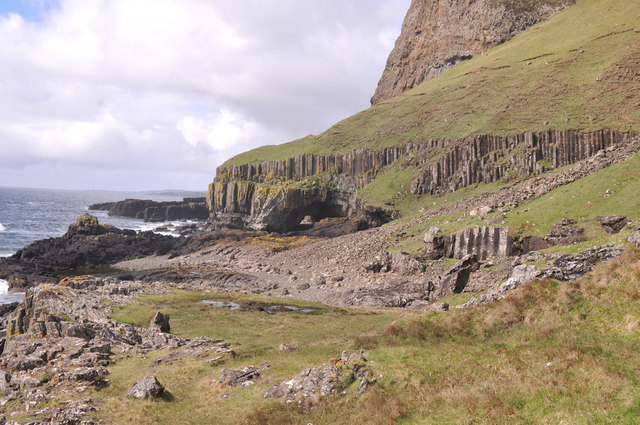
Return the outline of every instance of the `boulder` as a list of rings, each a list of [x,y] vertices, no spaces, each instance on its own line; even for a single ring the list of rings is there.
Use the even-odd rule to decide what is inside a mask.
[[[426,300],[414,300],[406,305],[407,310],[408,309],[424,311],[437,311],[441,312],[448,311],[450,307],[448,303],[444,303],[430,302]]]
[[[425,271],[425,265],[416,257],[412,255],[405,253],[395,253],[391,255],[391,270],[395,272],[406,274],[411,274],[420,273]]]
[[[566,218],[564,218],[555,224],[544,239],[548,243],[551,245],[567,245],[583,241],[585,239],[584,234],[584,228],[576,226],[576,221]]]
[[[505,298],[508,292],[532,281],[542,274],[534,267],[536,266],[522,264],[513,268],[508,279],[505,282],[495,285],[484,294],[480,296],[479,301],[482,304]]]
[[[70,375],[68,379],[78,381],[86,381],[94,384],[100,382],[105,376],[109,374],[108,370],[101,366],[93,367],[81,368],[74,370]]]
[[[537,236],[527,236],[522,239],[522,253],[526,254],[530,252],[538,251],[549,248],[549,244],[544,238]]]
[[[367,359],[360,353],[344,351],[339,359],[332,359],[327,366],[318,366],[304,370],[299,376],[273,386],[264,394],[263,398],[282,398],[290,402],[296,400],[302,407],[309,408],[321,398],[338,395],[347,395],[349,385],[356,381],[360,381],[357,388],[356,393],[360,394],[364,392],[373,381],[371,369],[367,365]]]
[[[439,227],[433,226],[425,233],[424,238],[425,245],[424,250],[424,255],[427,260],[435,260],[440,258],[444,256],[444,239],[442,231]]]
[[[596,263],[609,260],[617,257],[621,255],[623,251],[623,247],[619,245],[615,246],[605,246],[593,248],[577,254],[560,255],[554,262],[553,266],[542,271],[542,276],[562,280],[571,280],[576,279],[581,276],[592,270]]]
[[[125,396],[129,398],[140,399],[157,398],[162,396],[165,390],[164,386],[157,380],[155,376],[148,376],[141,379],[132,386]]]
[[[278,348],[280,350],[278,351],[282,351],[289,352],[298,351],[298,348],[292,345],[286,344],[280,344]]]
[[[611,216],[596,217],[596,219],[605,231],[610,234],[615,234],[620,232],[626,225],[628,221],[626,217],[621,215],[609,215]]]
[[[248,382],[252,382],[256,379],[260,377],[260,371],[262,368],[252,366],[248,366],[240,370],[226,368],[222,370],[220,377],[220,382],[234,387],[239,386],[246,386]]]
[[[429,295],[429,301],[435,301],[455,293],[460,293],[466,286],[472,272],[478,270],[478,256],[475,254],[469,254],[464,257],[443,275],[440,281]]]
[[[636,247],[640,247],[640,231],[630,236],[627,241],[630,243],[635,245]]]
[[[164,333],[170,333],[170,322],[169,324],[170,316],[161,312],[157,312],[151,321],[149,327],[152,329],[158,329]]]
[[[391,256],[388,252],[384,252],[377,255],[373,261],[369,262],[364,265],[365,270],[370,271],[376,273],[383,272],[387,272],[391,271]]]
[[[12,392],[14,389],[11,383],[11,376],[6,371],[2,370],[0,370],[0,394],[5,395],[5,396]]]

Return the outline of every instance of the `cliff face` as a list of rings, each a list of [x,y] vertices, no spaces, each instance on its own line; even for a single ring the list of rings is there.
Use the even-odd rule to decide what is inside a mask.
[[[358,220],[360,228],[374,227],[385,223],[395,217],[392,211],[366,205],[357,199],[355,191],[370,180],[366,175],[354,176],[340,176],[333,174],[318,175],[313,180],[307,179],[299,181],[276,178],[265,180],[264,175],[253,175],[255,181],[243,180],[241,175],[232,179],[225,177],[221,179],[217,178],[210,186],[208,200],[214,222],[226,227],[239,228],[247,227],[259,230],[283,232],[297,229],[305,217],[310,216],[314,222],[330,217],[349,217]]]
[[[582,133],[574,131],[552,131],[536,133],[530,132],[508,137],[485,135],[453,142],[433,141],[431,145],[440,147],[440,154],[434,157],[432,148],[425,150],[421,155],[412,159],[413,165],[418,166],[419,171],[411,182],[411,193],[439,195],[477,183],[490,183],[502,179],[514,179],[524,176],[532,176],[554,168],[572,164],[595,155],[600,150],[607,148],[628,138],[629,134],[607,130],[591,133]]]
[[[429,79],[433,78],[461,62],[504,42],[525,29],[541,21],[575,1],[576,0],[542,0],[533,2],[522,0],[413,0],[405,18],[401,33],[388,59],[386,66],[375,93],[371,100],[373,105],[398,95]]]
[[[271,161],[218,168],[216,178],[209,188],[207,201],[215,221],[234,227],[244,227],[281,232],[294,229],[308,215],[317,221],[327,217],[351,217],[361,221],[363,227],[378,226],[394,217],[391,211],[367,206],[357,198],[356,192],[376,178],[377,173],[398,160],[402,167],[416,169],[410,185],[410,191],[417,195],[442,195],[476,183],[489,183],[501,180],[517,180],[586,159],[600,151],[628,139],[630,134],[607,130],[593,133],[583,133],[575,131],[549,131],[537,133],[530,132],[506,137],[483,135],[455,140],[433,140],[377,151],[359,149],[345,155],[322,156],[304,155],[281,161]]]
[[[379,170],[421,147],[417,144],[399,148],[390,148],[378,151],[357,149],[345,155],[302,155],[280,161],[267,161],[260,163],[218,167],[215,181],[209,187],[207,201],[215,221],[231,227],[248,227],[261,230],[286,231],[294,229],[306,216],[310,216],[316,221],[329,217],[349,217],[359,219],[362,227],[378,226],[393,218],[393,212],[368,206],[357,200],[355,192],[373,180]]]

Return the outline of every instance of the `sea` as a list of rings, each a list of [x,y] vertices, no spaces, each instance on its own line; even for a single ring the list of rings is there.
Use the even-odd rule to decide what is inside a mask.
[[[168,223],[151,223],[136,219],[108,216],[106,211],[91,211],[87,208],[92,204],[123,200],[128,198],[167,201],[181,200],[182,196],[171,195],[163,193],[143,192],[82,191],[0,187],[0,257],[9,257],[23,247],[34,241],[63,235],[71,224],[86,211],[96,216],[101,224],[109,224],[120,228],[131,229],[139,231],[152,230],[152,231]],[[22,300],[24,293],[8,293],[8,283],[0,278],[0,305]]]

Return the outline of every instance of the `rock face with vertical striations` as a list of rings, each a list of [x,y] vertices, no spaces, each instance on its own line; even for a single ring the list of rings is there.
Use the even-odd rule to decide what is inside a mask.
[[[307,154],[287,159],[218,167],[216,177],[209,187],[207,202],[215,223],[232,228],[248,227],[263,230],[284,232],[295,229],[306,215],[317,221],[329,217],[347,217],[361,220],[363,228],[377,226],[393,218],[392,211],[367,205],[357,198],[356,192],[374,180],[380,171],[394,163],[417,169],[411,181],[410,190],[417,195],[442,195],[474,184],[516,179],[541,174],[548,170],[579,162],[617,144],[628,142],[631,137],[628,133],[605,130],[590,133],[565,130],[561,131],[529,132],[511,136],[480,135],[456,140],[431,140],[378,150],[357,149],[345,155],[321,155]]]
[[[484,135],[449,142],[435,141],[430,142],[432,147],[420,151],[412,161],[420,170],[411,183],[411,192],[415,194],[441,195],[477,183],[491,183],[496,181],[540,174],[551,169],[570,165],[595,155],[599,151],[629,139],[629,134],[609,130],[587,133],[565,130],[561,131],[530,132],[508,137]]]
[[[507,257],[512,255],[514,250],[513,243],[513,239],[509,234],[509,228],[484,227],[469,228],[460,230],[454,235],[445,238],[445,255],[448,257],[461,259],[470,254],[476,254],[480,260],[485,260],[492,257]]]
[[[396,96],[440,74],[456,65],[506,41],[527,28],[547,18],[554,13],[575,2],[575,0],[543,0],[537,1],[511,0],[413,0],[404,21],[401,34],[387,61],[386,66],[375,93],[371,100],[373,105]]]

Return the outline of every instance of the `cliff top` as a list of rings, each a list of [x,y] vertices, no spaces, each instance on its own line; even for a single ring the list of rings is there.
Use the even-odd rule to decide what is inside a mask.
[[[432,139],[446,138],[453,139],[480,134],[510,135],[526,131],[543,131],[549,129],[573,129],[587,131],[609,128],[640,133],[640,27],[636,27],[640,0],[583,0],[561,12],[521,33],[509,41],[465,62],[401,95],[372,107],[338,123],[323,133],[280,145],[261,147],[230,159],[225,165],[248,163],[292,157],[303,153],[332,154],[345,153],[357,148],[379,149]]]

